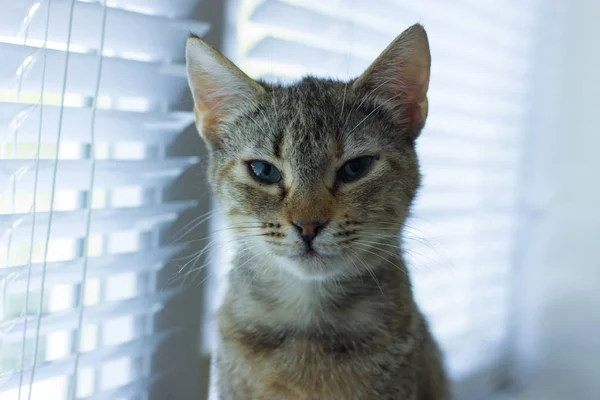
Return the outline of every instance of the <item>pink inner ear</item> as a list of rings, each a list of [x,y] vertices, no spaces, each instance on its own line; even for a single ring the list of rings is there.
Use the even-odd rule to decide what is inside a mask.
[[[412,124],[417,126],[420,130],[424,124],[428,111],[428,105],[427,92],[429,80],[429,68],[418,69],[421,70],[414,75],[416,75],[415,84],[411,87],[405,89],[407,92],[404,105],[407,109],[407,114]]]
[[[428,102],[426,96],[421,102],[417,103],[417,102],[413,103],[411,110],[412,112],[412,116],[408,118],[411,120],[411,124],[416,135],[417,135],[424,126],[428,111]]]
[[[223,139],[222,134],[219,133],[219,128],[218,119],[215,119],[214,114],[204,110],[200,109],[200,104],[194,108],[197,129],[204,140],[214,147],[220,147],[223,143]]]
[[[366,96],[373,98],[384,108],[392,112],[396,120],[404,124],[409,123],[417,134],[423,126],[428,112],[428,105],[426,95],[428,88],[430,72],[430,58],[428,41],[426,33],[422,26],[417,24],[408,29],[396,38],[355,82],[354,87]]]
[[[231,112],[243,106],[245,102],[252,101],[264,92],[263,88],[256,82],[246,75],[222,54],[199,38],[190,37],[186,45],[186,61],[189,85],[195,100],[196,110],[196,124],[202,137],[212,146],[218,146],[223,143],[222,132],[222,126],[223,122]]]
[[[366,87],[373,87],[365,93],[371,93],[370,97],[377,100],[381,107],[385,108],[392,112],[397,121],[405,124],[407,123],[414,126],[414,130],[418,133],[423,126],[428,113],[428,101],[426,96],[428,84],[427,80],[420,84],[413,83],[399,79],[392,79],[388,78],[389,83],[379,83],[380,87],[373,84],[378,81],[374,79],[372,84]],[[400,68],[394,68],[394,74],[397,76],[402,76],[403,72]],[[420,76],[428,76],[427,71]],[[385,71],[373,71],[381,73]],[[380,82],[385,82],[385,80],[380,80]]]

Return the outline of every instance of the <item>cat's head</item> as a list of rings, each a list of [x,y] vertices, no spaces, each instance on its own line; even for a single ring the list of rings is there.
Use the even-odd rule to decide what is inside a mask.
[[[267,257],[298,276],[310,279],[360,272],[371,258],[395,251],[389,243],[397,243],[397,238],[421,180],[414,145],[427,117],[427,92],[430,69],[430,56],[427,36],[421,25],[414,25],[395,39],[360,77],[348,82],[308,78],[290,86],[275,86],[252,80],[222,55],[197,37],[189,37],[186,50],[189,83],[194,97],[198,129],[210,150],[209,178],[214,191],[229,220],[235,235],[256,258]]]

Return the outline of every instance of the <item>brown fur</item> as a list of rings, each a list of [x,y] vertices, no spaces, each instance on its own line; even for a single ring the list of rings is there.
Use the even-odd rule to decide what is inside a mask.
[[[421,180],[414,145],[426,119],[430,60],[426,32],[417,24],[398,37],[362,75],[351,83],[307,78],[290,87],[274,86],[253,81],[198,38],[190,38],[187,49],[188,75],[196,103],[198,127],[211,150],[209,180],[230,222],[238,248],[229,279],[229,289],[219,314],[220,340],[217,361],[221,400],[448,400],[449,394],[440,353],[413,298],[410,282],[398,239]],[[352,182],[341,181],[338,172],[348,160],[364,156],[372,157],[372,165],[364,177]],[[252,178],[247,164],[257,160],[268,162],[280,171],[282,180],[271,185],[263,184]],[[294,224],[319,222],[323,227],[312,243],[315,253],[309,253]]]
[[[440,367],[439,353],[427,331],[426,323],[412,304],[407,278],[389,270],[377,277],[382,287],[372,286],[361,297],[354,292],[355,302],[346,297],[348,304],[327,311],[327,320],[317,321],[307,327],[292,327],[269,321],[270,300],[255,299],[250,302],[263,315],[241,315],[239,311],[249,309],[248,304],[240,305],[240,301],[246,302],[251,296],[230,294],[220,315],[220,327],[223,354],[236,355],[219,359],[219,366],[224,369],[222,389],[230,391],[230,399],[377,399],[388,400],[411,399],[428,400],[447,399],[444,373]],[[373,315],[367,315],[367,311],[375,306],[381,309]],[[351,327],[346,321],[354,321],[356,325]],[[405,288],[401,293],[396,288]],[[228,380],[235,377],[233,384]],[[382,293],[389,293],[386,299]]]

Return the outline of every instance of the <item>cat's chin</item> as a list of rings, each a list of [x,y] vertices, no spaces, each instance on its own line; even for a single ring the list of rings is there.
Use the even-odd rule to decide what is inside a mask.
[[[279,266],[284,270],[299,279],[303,280],[320,281],[329,279],[340,275],[344,269],[340,258],[336,256],[328,255],[312,251],[314,252],[306,252],[285,257],[279,257]]]

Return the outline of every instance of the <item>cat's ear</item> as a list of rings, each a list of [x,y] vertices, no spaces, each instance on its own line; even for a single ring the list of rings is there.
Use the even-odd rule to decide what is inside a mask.
[[[219,146],[223,141],[222,123],[237,110],[247,104],[252,102],[265,91],[263,87],[244,73],[222,54],[211,46],[196,36],[192,35],[188,38],[186,46],[186,61],[188,81],[195,103],[196,125],[200,134],[210,146]]]
[[[413,139],[417,137],[424,125],[428,110],[427,92],[429,83],[431,59],[427,35],[423,27],[419,24],[415,24],[406,30],[394,40],[353,84],[353,88],[362,96],[367,96],[374,99],[378,107],[382,107],[391,112],[394,119],[403,124],[408,124],[410,133]]]

